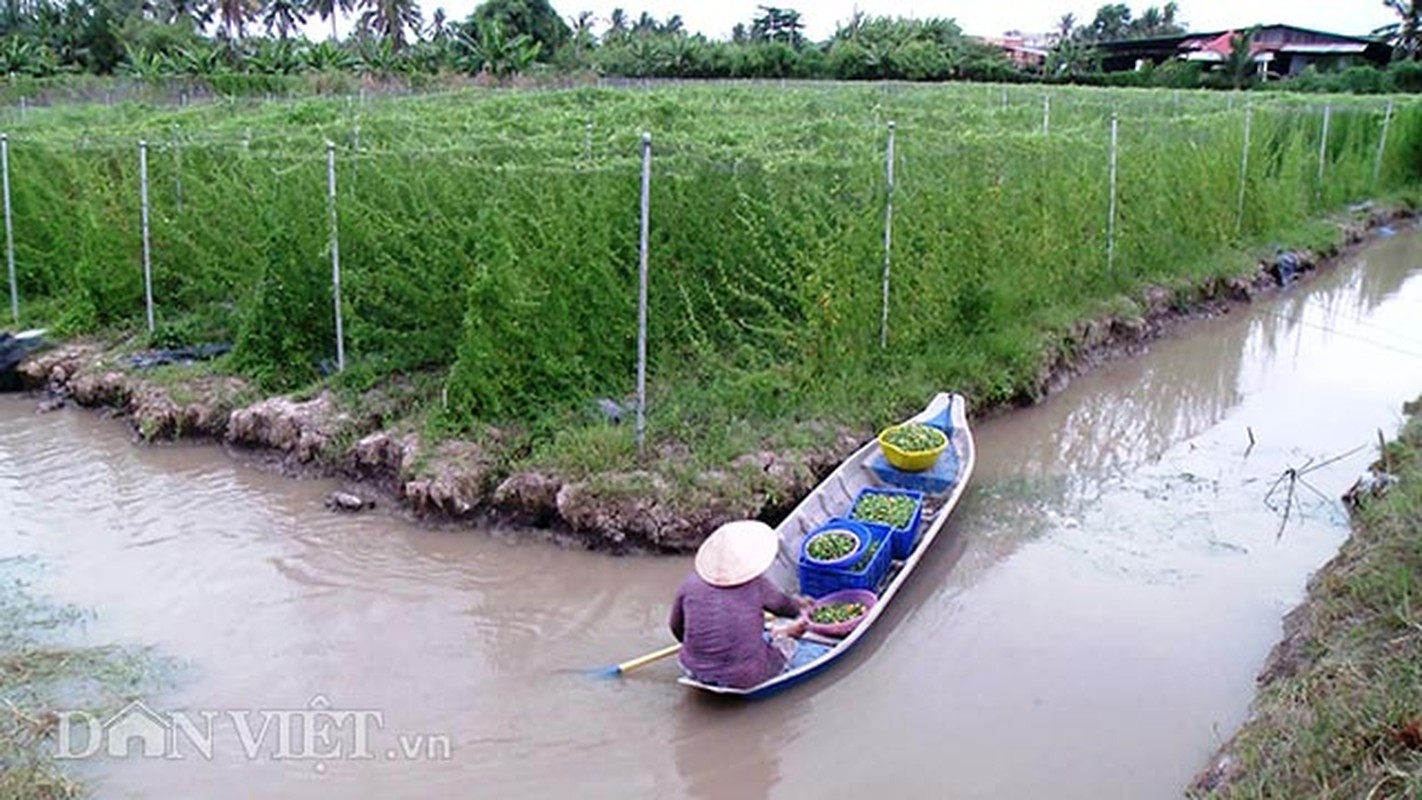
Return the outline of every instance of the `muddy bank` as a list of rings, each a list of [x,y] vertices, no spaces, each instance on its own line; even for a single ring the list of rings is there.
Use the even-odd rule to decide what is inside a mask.
[[[209,374],[175,376],[130,368],[114,349],[93,341],[64,344],[31,357],[18,370],[25,388],[40,394],[39,411],[50,411],[68,404],[99,410],[124,419],[141,442],[189,439],[219,442],[242,456],[293,476],[336,476],[349,483],[329,505],[340,510],[359,510],[380,503],[396,503],[420,518],[441,522],[513,525],[545,529],[601,550],[679,552],[694,548],[707,533],[726,520],[747,517],[776,518],[809,489],[859,442],[852,433],[817,425],[814,438],[828,443],[817,450],[778,451],[770,449],[742,455],[722,470],[697,474],[688,480],[674,472],[690,455],[665,446],[647,460],[658,467],[573,480],[549,471],[510,471],[507,467],[519,442],[494,427],[475,439],[429,442],[400,387],[384,387],[351,399],[326,389],[312,396],[262,397],[250,383],[234,376]]]
[[[207,372],[174,375],[128,368],[112,349],[96,343],[71,343],[34,356],[20,367],[24,386],[44,394],[41,409],[69,402],[123,416],[143,441],[189,438],[213,440],[289,474],[337,476],[347,481],[349,497],[335,506],[358,509],[372,502],[393,503],[422,519],[463,524],[505,524],[545,529],[593,548],[617,551],[684,552],[693,549],[714,527],[731,518],[754,517],[774,523],[861,442],[867,433],[828,425],[808,425],[805,440],[824,443],[810,449],[770,441],[715,470],[693,470],[691,454],[674,445],[659,445],[640,469],[574,477],[528,462],[518,435],[492,428],[462,440],[429,441],[410,388],[394,384],[351,398],[326,389],[316,394],[262,398],[255,388],[239,378]],[[1151,287],[1125,311],[1083,322],[1060,334],[1035,383],[1021,391],[1014,402],[1029,405],[1066,386],[1072,377],[1112,359],[1136,354],[1187,319],[1217,315],[1282,289],[1333,262],[1380,227],[1411,215],[1411,211],[1368,209],[1339,224],[1339,244],[1324,251],[1282,251],[1237,276],[1182,288]],[[1003,409],[973,408],[978,417]]]

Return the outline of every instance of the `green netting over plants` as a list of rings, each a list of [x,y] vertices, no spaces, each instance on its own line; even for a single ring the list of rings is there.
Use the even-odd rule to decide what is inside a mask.
[[[654,386],[665,396],[677,385],[753,399],[768,414],[790,393],[802,404],[882,404],[957,384],[996,400],[1022,388],[1040,364],[1042,331],[1142,285],[1197,275],[1224,249],[1265,245],[1308,218],[1370,197],[1413,188],[1422,151],[1422,106],[1396,99],[1382,147],[1388,100],[988,86],[710,86],[634,90],[580,89],[536,93],[474,92],[362,102],[342,98],[255,105],[33,109],[11,132],[10,163],[19,290],[25,321],[73,332],[143,329],[138,140],[147,140],[154,298],[160,340],[224,338],[235,343],[237,368],[275,389],[303,384],[332,369],[336,357],[326,143],[334,144],[346,357],[369,380],[421,368],[445,374],[441,421],[455,430],[493,421],[529,421],[632,391],[636,364],[641,133],[652,132],[649,357]],[[897,123],[887,346],[881,350],[888,124]],[[1119,119],[1116,215],[1110,219],[1110,118]]]

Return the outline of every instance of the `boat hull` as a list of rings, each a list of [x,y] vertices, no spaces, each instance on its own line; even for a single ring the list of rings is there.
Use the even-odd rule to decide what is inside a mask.
[[[955,394],[939,393],[926,408],[907,422],[928,422],[946,415],[951,424],[948,449],[957,462],[951,485],[931,485],[926,493],[920,540],[906,558],[894,560],[876,602],[856,628],[843,638],[806,637],[812,641],[830,646],[824,654],[810,662],[781,673],[756,686],[740,689],[706,684],[684,675],[679,682],[698,691],[750,700],[767,697],[816,677],[852,650],[865,637],[869,635],[897,593],[933,545],[964,492],[976,461],[975,445],[967,419],[965,398]],[[881,471],[873,469],[880,450],[876,441],[870,441],[849,457],[823,481],[776,527],[781,549],[769,575],[781,588],[791,593],[799,591],[797,560],[803,538],[829,519],[847,514],[855,497],[863,488],[902,488],[885,482]]]

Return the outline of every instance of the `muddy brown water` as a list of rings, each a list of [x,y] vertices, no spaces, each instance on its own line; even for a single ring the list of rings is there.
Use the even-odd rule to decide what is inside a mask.
[[[383,513],[338,517],[321,506],[332,484],[266,475],[209,446],[135,447],[118,423],[78,410],[36,416],[33,400],[0,397],[0,558],[26,555],[27,578],[51,597],[97,610],[84,637],[150,646],[183,665],[149,705],[161,721],[215,719],[204,752],[182,728],[163,741],[167,758],[143,758],[133,737],[113,756],[94,755],[73,762],[101,797],[864,797],[1174,797],[1248,711],[1256,674],[1311,572],[1331,557],[1347,533],[1339,497],[1374,456],[1378,431],[1395,432],[1402,402],[1422,392],[1422,236],[1409,232],[1377,242],[1335,270],[1268,302],[1187,329],[1141,357],[1103,367],[1045,403],[978,426],[979,466],[964,504],[893,608],[859,650],[818,680],[752,706],[711,702],[674,684],[675,666],[665,661],[619,680],[592,679],[579,671],[663,646],[666,603],[690,559],[609,558],[502,533],[424,529]],[[1281,534],[1286,485],[1269,492],[1286,468],[1303,471]],[[290,732],[285,743],[260,726],[265,718]]]

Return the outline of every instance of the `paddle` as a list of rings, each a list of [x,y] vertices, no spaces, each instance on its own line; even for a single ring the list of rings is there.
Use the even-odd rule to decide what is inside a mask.
[[[626,661],[606,667],[589,670],[588,674],[597,677],[618,677],[630,671],[666,658],[679,652],[682,645],[677,643]],[[768,610],[764,615],[768,624],[774,617]]]
[[[619,677],[634,669],[653,663],[678,653],[682,645],[678,643],[608,667],[592,670],[589,674],[599,677]]]

